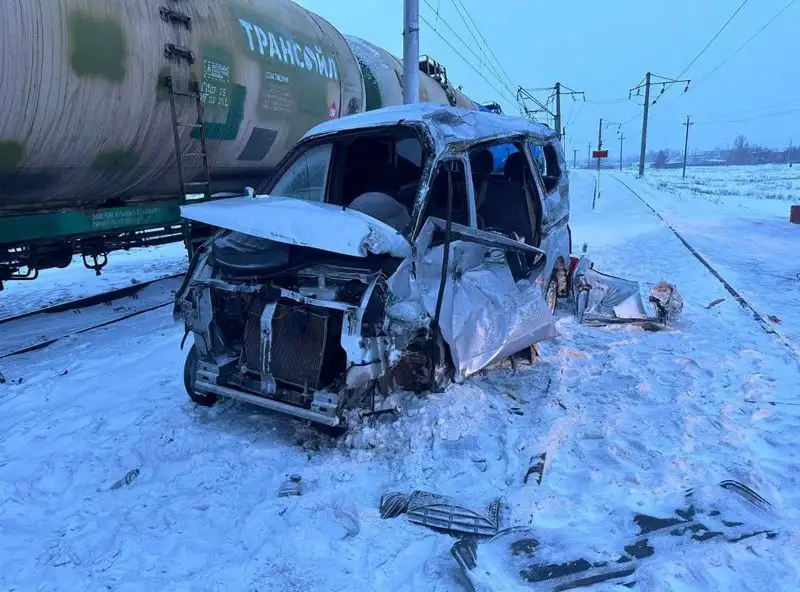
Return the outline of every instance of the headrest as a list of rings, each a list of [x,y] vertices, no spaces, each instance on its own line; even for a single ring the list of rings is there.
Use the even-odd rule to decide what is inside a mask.
[[[470,163],[473,174],[490,175],[494,168],[494,155],[487,149],[482,149],[478,151],[470,153]]]
[[[504,174],[507,180],[520,183],[524,181],[525,162],[524,155],[520,152],[515,152],[508,157],[504,167]]]

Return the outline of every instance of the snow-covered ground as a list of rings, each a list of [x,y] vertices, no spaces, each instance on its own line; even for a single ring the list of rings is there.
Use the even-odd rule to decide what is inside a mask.
[[[645,560],[635,576],[638,590],[795,590],[800,578],[798,524],[800,497],[798,363],[771,335],[766,334],[651,212],[618,182],[606,177],[596,211],[591,210],[593,174],[577,172],[572,175],[573,239],[578,246],[585,242],[599,269],[652,284],[664,278],[677,284],[687,305],[674,329],[654,334],[630,327],[583,328],[565,310],[560,313],[557,339],[542,348],[542,361],[515,373],[503,366],[438,395],[398,397],[404,412],[354,426],[349,436],[336,441],[284,418],[229,401],[208,410],[191,406],[182,388],[181,332],[165,308],[55,344],[47,349],[3,360],[6,382],[0,394],[0,588],[23,590],[466,590],[466,581],[449,553],[454,539],[398,518],[382,520],[377,507],[383,492],[422,489],[450,495],[477,509],[499,495],[507,498],[506,524],[528,525],[569,544],[540,548],[542,562],[615,560],[636,536],[635,513],[671,516],[675,494],[732,477],[754,488],[775,505],[769,523],[780,535],[773,541],[761,536],[737,543],[689,540]],[[532,459],[547,451],[547,464],[541,485],[522,483]],[[764,281],[760,270],[741,268],[736,279],[737,289],[752,289]],[[301,497],[277,497],[279,486],[293,473],[303,477]],[[134,468],[140,473],[129,485],[113,486]],[[738,249],[720,249],[720,261],[736,260]],[[724,303],[706,310],[708,302],[724,297]],[[687,209],[703,205],[686,199]]]
[[[63,269],[53,269],[43,270],[35,281],[10,281],[4,283],[4,290],[0,292],[0,319],[104,292],[130,285],[132,281],[141,282],[181,272],[187,265],[186,250],[181,242],[166,245],[115,252],[108,255],[109,262],[98,277],[93,270],[85,269],[80,256],[74,257],[71,265]]]
[[[681,170],[658,171],[649,169],[643,180],[634,180],[629,172],[625,180],[679,231],[763,316],[777,316],[776,327],[800,346],[800,226],[789,222],[790,205],[800,205],[800,166],[765,165],[760,166],[704,167],[688,167],[686,179],[681,179]]]

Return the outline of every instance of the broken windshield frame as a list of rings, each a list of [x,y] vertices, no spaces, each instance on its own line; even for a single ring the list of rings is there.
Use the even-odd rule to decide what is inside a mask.
[[[415,227],[415,216],[433,156],[430,141],[418,126],[406,125],[392,125],[329,135],[298,144],[266,182],[259,187],[258,194],[323,202],[349,208],[356,197],[367,197],[366,201],[353,208],[395,228],[408,239]],[[401,214],[389,222],[381,218],[388,201],[389,214]],[[363,145],[371,143],[381,150],[365,150]],[[379,174],[388,166],[387,175]],[[374,156],[374,166],[368,160]],[[405,207],[407,214],[401,213]]]

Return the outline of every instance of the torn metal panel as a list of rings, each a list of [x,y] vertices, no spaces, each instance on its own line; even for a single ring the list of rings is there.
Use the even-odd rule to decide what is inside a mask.
[[[593,262],[585,256],[579,260],[572,274],[571,289],[571,297],[577,318],[582,323],[599,325],[608,324],[635,323],[647,328],[661,328],[678,317],[683,309],[683,300],[674,285],[662,282],[653,287],[648,301],[655,307],[654,313],[648,312],[642,299],[640,283],[602,273],[593,268]]]
[[[329,204],[276,196],[255,196],[229,199],[181,206],[181,214],[184,218],[260,238],[287,244],[309,247],[349,256],[364,257],[370,254],[387,254],[398,257],[410,256],[410,244],[396,229],[362,212]]]
[[[498,498],[492,501],[484,512],[479,512],[460,505],[451,497],[424,491],[416,490],[410,494],[388,493],[381,498],[380,510],[382,518],[393,518],[405,512],[408,521],[455,535],[469,535],[483,537],[495,536],[499,529],[502,500]]]
[[[541,250],[501,236],[453,225],[453,236],[481,242],[455,241],[451,243],[440,321],[441,336],[449,346],[458,377],[463,379],[496,361],[541,341],[555,336],[555,327],[540,284],[526,279],[514,281],[502,246],[544,256]],[[407,324],[422,323],[434,316],[442,272],[444,245],[430,246],[435,232],[443,223],[431,218],[425,225],[416,243],[415,265],[403,262],[389,282],[394,294],[388,310],[390,316]]]

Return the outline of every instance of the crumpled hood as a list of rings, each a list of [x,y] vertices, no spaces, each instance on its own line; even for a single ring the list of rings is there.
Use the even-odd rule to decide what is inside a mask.
[[[263,195],[259,196],[233,198],[181,206],[181,215],[187,219],[273,241],[318,249],[350,256],[365,257],[370,254],[385,254],[403,258],[410,256],[411,248],[407,240],[392,227],[363,213],[330,204]]]

